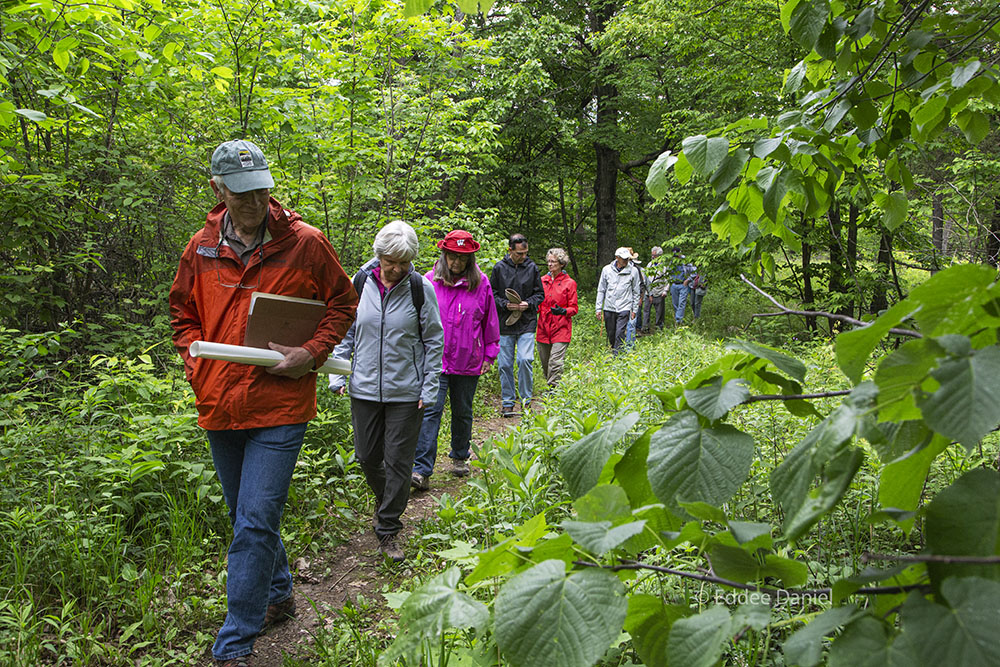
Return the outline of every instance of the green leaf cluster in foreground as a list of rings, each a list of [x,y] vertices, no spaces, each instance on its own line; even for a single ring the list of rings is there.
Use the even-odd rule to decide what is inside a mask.
[[[456,568],[418,588],[403,605],[404,632],[382,662],[419,657],[417,637],[432,638],[435,645],[454,629],[469,628],[475,645],[496,645],[507,664],[581,666],[596,664],[624,630],[645,665],[714,665],[749,633],[768,629],[792,601],[823,613],[801,613],[795,621],[808,621],[781,644],[787,664],[941,664],[990,665],[1000,660],[994,633],[1000,607],[1000,480],[997,470],[973,468],[921,505],[921,492],[934,459],[957,444],[970,448],[1000,423],[1000,401],[996,400],[1000,285],[991,269],[965,266],[941,272],[865,328],[841,334],[836,346],[839,366],[857,384],[825,417],[813,405],[802,408],[806,369],[798,360],[776,349],[745,342],[730,343],[728,353],[684,383],[657,393],[664,417],[638,431],[639,414],[627,411],[558,448],[558,463],[575,512],[573,518],[550,526],[543,512],[514,530],[512,536],[470,558],[463,582]],[[924,516],[925,550],[886,570],[865,568],[830,581],[816,582],[796,547],[810,536],[817,522],[835,510],[866,459],[880,471],[879,501],[868,520],[891,522],[908,532],[916,515]],[[757,447],[753,437],[736,426],[742,405],[764,399],[785,403],[786,409],[815,423],[770,474],[770,492],[781,511],[771,523],[739,521],[729,503],[750,477]],[[663,577],[704,583],[745,595],[738,605],[707,605],[688,588],[665,584]],[[873,357],[876,342],[891,329],[903,326],[911,340],[887,355]],[[499,590],[492,605],[476,606],[474,598],[493,590]],[[448,623],[459,600],[471,613]],[[439,613],[420,611],[437,603]]]

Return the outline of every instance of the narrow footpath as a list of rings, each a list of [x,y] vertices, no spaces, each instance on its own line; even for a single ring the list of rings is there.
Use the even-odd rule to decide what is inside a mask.
[[[292,565],[297,609],[297,617],[273,628],[255,642],[253,665],[257,667],[281,667],[284,656],[305,658],[314,635],[323,624],[331,621],[345,604],[361,595],[379,605],[384,606],[381,592],[385,586],[396,586],[403,580],[420,576],[405,562],[396,566],[387,566],[377,550],[377,541],[372,530],[364,530],[318,560],[297,559]],[[407,544],[421,522],[433,518],[438,498],[446,493],[460,498],[468,478],[455,478],[448,473],[447,444],[440,449],[430,491],[412,494],[404,515],[403,544]],[[476,419],[473,426],[473,441],[480,443],[518,422],[497,416],[498,410],[491,409],[489,419]],[[199,665],[209,667],[213,663],[207,650]],[[478,474],[474,467],[471,474]]]

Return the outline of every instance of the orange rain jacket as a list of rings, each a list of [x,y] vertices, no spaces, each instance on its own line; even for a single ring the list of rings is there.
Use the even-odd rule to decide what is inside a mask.
[[[271,238],[244,266],[230,246],[221,244],[221,227],[226,208],[222,202],[209,212],[204,228],[192,237],[183,253],[169,297],[174,343],[184,362],[186,376],[195,392],[199,426],[209,430],[234,430],[305,423],[316,415],[316,376],[310,372],[298,380],[267,373],[265,367],[190,357],[187,347],[196,339],[242,346],[252,292],[258,291],[326,301],[328,309],[313,338],[302,346],[314,356],[316,368],[324,363],[331,350],[343,337],[355,317],[357,295],[330,242],[319,230],[302,222],[298,214],[285,209],[271,197],[267,223]]]

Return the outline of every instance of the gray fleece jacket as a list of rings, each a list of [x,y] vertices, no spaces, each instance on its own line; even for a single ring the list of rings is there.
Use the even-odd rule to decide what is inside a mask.
[[[335,348],[331,357],[352,361],[352,370],[348,389],[353,398],[381,402],[409,402],[423,400],[425,406],[437,400],[443,352],[443,331],[435,290],[429,281],[422,277],[424,301],[419,320],[410,292],[410,280],[406,276],[390,288],[383,297],[372,271],[379,263],[374,258],[361,269],[368,274],[357,311],[356,319],[341,342]],[[330,388],[336,391],[345,385],[346,377],[339,375],[330,375]]]

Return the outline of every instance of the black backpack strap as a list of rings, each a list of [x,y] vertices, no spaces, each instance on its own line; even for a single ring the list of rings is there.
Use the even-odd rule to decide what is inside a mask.
[[[422,345],[424,341],[422,334],[422,326],[420,320],[425,299],[422,277],[415,271],[409,273],[411,299],[418,316],[417,320],[418,324],[418,335]]]
[[[367,281],[368,274],[362,269],[357,272],[353,278],[353,285],[358,296],[358,303],[360,303],[361,296],[364,286]]]

